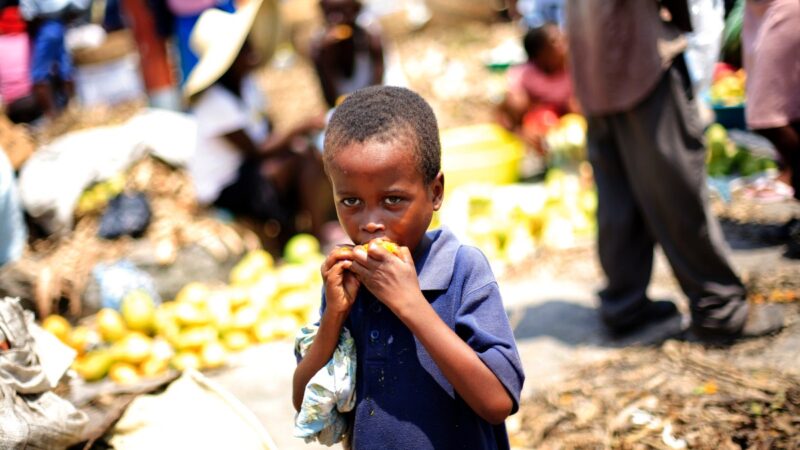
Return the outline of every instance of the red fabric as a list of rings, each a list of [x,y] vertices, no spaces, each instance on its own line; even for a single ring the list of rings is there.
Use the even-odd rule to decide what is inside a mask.
[[[3,8],[0,12],[0,34],[11,34],[24,33],[26,30],[26,25],[19,12],[19,6],[10,6]]]

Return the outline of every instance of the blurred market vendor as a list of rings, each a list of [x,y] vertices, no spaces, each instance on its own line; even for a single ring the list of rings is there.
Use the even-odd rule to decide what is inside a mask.
[[[358,0],[321,0],[320,4],[326,25],[314,39],[311,45],[311,55],[325,99],[329,107],[334,107],[339,98],[362,88],[384,83],[384,51],[380,34],[376,29],[363,27],[356,22],[362,6]]]
[[[744,21],[742,35],[744,67],[747,74],[746,83],[747,100],[745,109],[747,126],[770,140],[779,153],[786,168],[790,173],[795,198],[800,200],[800,49],[800,2],[793,0],[778,0],[756,1],[748,0],[745,4]],[[800,220],[794,218],[781,227],[781,238],[788,241],[786,256],[800,259]]]
[[[75,94],[73,75],[74,69],[71,57],[65,45],[65,36],[68,23],[87,10],[91,0],[20,0],[20,11],[23,18],[29,22],[28,30],[32,38],[31,73],[34,93],[46,116],[52,118],[57,114],[60,108],[66,105]]]
[[[174,21],[175,41],[177,46],[180,65],[181,80],[186,81],[191,71],[198,62],[198,56],[190,44],[190,35],[200,16],[205,11],[212,8],[217,8],[227,12],[235,12],[234,0],[166,0],[167,6],[170,11],[174,16]]]
[[[41,108],[33,95],[30,71],[30,43],[26,25],[19,12],[18,0],[3,0],[3,6],[0,6],[0,101],[4,106],[5,113],[13,123],[30,123],[42,115]]]
[[[600,317],[613,334],[627,333],[653,325],[665,325],[678,315],[677,307],[670,301],[654,301],[648,294],[656,243],[662,248],[684,293],[688,297],[691,316],[691,327],[688,334],[705,341],[723,344],[742,338],[762,336],[778,332],[783,326],[783,312],[772,305],[752,305],[748,303],[745,288],[730,264],[720,226],[710,211],[705,188],[705,149],[691,82],[683,55],[686,45],[684,33],[691,30],[688,6],[685,0],[640,1],[568,0],[567,18],[570,55],[577,96],[588,119],[588,150],[598,190],[598,251],[601,265],[606,277],[606,286],[600,293]],[[669,8],[672,21],[663,20],[661,7]],[[663,331],[672,334],[681,332],[674,327]]]
[[[328,182],[323,172],[320,157],[304,136],[322,128],[323,117],[314,117],[286,133],[271,133],[265,107],[265,99],[253,75],[260,58],[258,45],[247,38],[259,11],[261,0],[251,0],[234,14],[212,8],[202,14],[192,34],[191,42],[200,59],[186,81],[183,94],[191,100],[191,109],[198,122],[198,149],[188,164],[200,202],[217,206],[264,223],[279,225],[278,241],[284,241],[301,228],[320,236],[322,225],[332,210]]]

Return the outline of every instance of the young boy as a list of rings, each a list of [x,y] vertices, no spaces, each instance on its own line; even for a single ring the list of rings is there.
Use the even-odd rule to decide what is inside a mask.
[[[324,163],[333,188],[336,208],[341,225],[355,244],[366,244],[377,238],[389,239],[399,245],[396,255],[375,243],[349,251],[333,250],[321,267],[325,284],[320,325],[316,339],[296,369],[293,381],[293,403],[299,409],[307,382],[330,359],[343,325],[347,327],[355,340],[357,356],[356,395],[351,441],[353,448],[439,449],[456,448],[481,449],[509,449],[504,420],[517,409],[524,376],[512,333],[493,274],[483,254],[475,248],[461,245],[447,228],[428,232],[433,212],[441,207],[445,181],[440,169],[440,143],[436,119],[429,105],[418,95],[404,88],[376,86],[357,91],[346,98],[333,114],[325,138]]]

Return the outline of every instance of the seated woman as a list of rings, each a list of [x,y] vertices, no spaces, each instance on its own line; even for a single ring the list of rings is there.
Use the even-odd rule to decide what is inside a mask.
[[[560,29],[555,24],[549,23],[539,27],[530,29],[523,38],[523,45],[528,56],[528,61],[508,69],[508,90],[504,100],[498,109],[498,120],[505,128],[522,134],[529,142],[537,138],[536,133],[525,129],[526,116],[530,119],[544,110],[552,111],[558,116],[579,110],[574,95],[573,86],[567,65],[567,52],[565,39]]]
[[[384,62],[383,47],[379,33],[374,30],[364,28],[356,23],[362,5],[356,0],[321,0],[320,4],[325,20],[325,27],[319,35],[314,38],[311,45],[311,57],[314,63],[325,99],[329,107],[334,107],[339,98],[362,88],[383,83],[384,73]]]
[[[189,170],[194,180],[199,201],[204,204],[212,204],[264,224],[262,237],[277,237],[277,250],[292,235],[299,231],[309,231],[320,237],[323,222],[332,214],[330,189],[318,154],[309,144],[304,135],[322,128],[323,117],[315,117],[285,134],[271,132],[265,111],[265,99],[253,76],[256,65],[261,59],[256,47],[247,38],[261,0],[251,1],[234,14],[213,8],[203,13],[192,33],[191,41],[200,60],[188,77],[184,90],[198,124],[198,140],[196,153],[189,163]]]

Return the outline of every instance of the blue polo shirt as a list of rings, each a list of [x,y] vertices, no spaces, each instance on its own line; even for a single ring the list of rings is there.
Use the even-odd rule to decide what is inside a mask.
[[[480,418],[454,390],[423,346],[397,317],[366,289],[361,289],[345,324],[355,338],[357,354],[356,390],[357,395],[352,440],[353,449],[509,449],[506,425],[492,425]],[[513,399],[513,413],[517,410],[524,376],[515,342],[494,276],[484,255],[476,248],[462,245],[448,229],[429,231],[415,253],[414,258],[422,293],[437,313],[477,354],[499,379]]]

